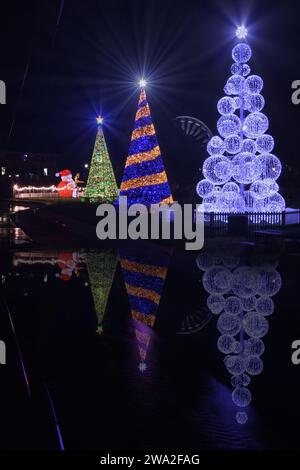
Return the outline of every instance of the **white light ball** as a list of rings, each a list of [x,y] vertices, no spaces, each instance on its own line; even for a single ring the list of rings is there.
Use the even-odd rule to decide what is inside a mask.
[[[274,155],[272,154],[260,154],[255,158],[255,162],[259,165],[261,169],[260,176],[261,179],[268,179],[275,180],[280,176],[282,168],[280,160]]]
[[[218,196],[215,194],[214,194],[203,198],[202,204],[203,204],[204,213],[205,212],[215,212],[218,202]]]
[[[250,311],[257,307],[256,306],[257,300],[255,296],[250,296],[252,297],[243,298],[241,299],[242,301],[243,310],[248,311]]]
[[[207,305],[211,312],[216,315],[220,314],[224,308],[225,303],[225,299],[222,295],[212,294],[208,297],[207,301]]]
[[[265,101],[262,95],[260,94],[256,94],[258,95],[250,95],[249,98],[247,110],[250,112],[257,112],[261,111],[264,107],[265,103]]]
[[[227,96],[222,98],[218,101],[217,106],[218,112],[222,115],[228,115],[233,114],[236,108],[234,99],[230,97]]]
[[[208,196],[212,193],[214,189],[214,185],[212,182],[205,179],[203,179],[197,184],[196,191],[198,195],[202,198]]]
[[[242,100],[240,96],[237,96],[233,98],[234,100],[236,109],[239,109],[241,106]]]
[[[278,192],[279,188],[279,185],[274,180],[270,179],[265,179],[264,182],[268,185],[269,189],[269,196],[271,196]]]
[[[240,95],[242,92],[244,88],[244,85],[245,79],[243,76],[239,75],[233,75],[227,80],[227,84],[230,88],[231,92],[231,94]]]
[[[251,71],[250,66],[247,64],[243,64],[242,67],[242,74],[244,77],[248,76]]]
[[[257,313],[253,312],[248,312],[245,316],[243,320],[243,326],[246,333],[251,337],[261,338],[267,334],[269,329],[269,324],[265,317]]]
[[[222,155],[222,160],[221,160],[216,163],[214,168],[214,172],[217,178],[219,178],[220,182],[221,183],[227,181],[231,178],[232,174],[232,167],[231,162],[227,157],[223,156]]]
[[[224,87],[223,89],[226,95],[232,95],[234,94],[234,90],[233,86],[227,83]]]
[[[237,412],[236,415],[236,420],[238,424],[245,424],[248,420],[248,416],[246,412]]]
[[[226,137],[233,134],[237,134],[240,132],[241,128],[241,122],[239,118],[239,117],[234,114],[233,114],[226,116],[222,116],[218,119],[217,124],[217,128],[220,135],[225,138]]]
[[[222,192],[225,193],[234,193],[239,194],[240,190],[239,186],[236,183],[232,182],[228,182],[227,184],[226,182],[222,188]]]
[[[237,316],[225,313],[221,313],[219,317],[218,318],[217,327],[220,333],[223,334],[227,334],[233,336],[237,335],[240,332],[241,328],[241,320]]]
[[[276,212],[280,213],[284,211],[286,207],[285,200],[280,194],[276,193],[271,196],[267,198],[264,200],[266,213],[267,212]]]
[[[242,374],[245,370],[245,362],[243,357],[238,355],[227,356],[225,363],[226,367],[230,374],[234,375],[238,375]]]
[[[258,313],[259,313],[265,316],[268,316],[272,314],[274,310],[274,304],[273,300],[269,297],[260,297],[257,301],[256,309]]]
[[[203,278],[203,286],[205,290],[211,294],[225,294],[230,290],[232,281],[232,276],[230,272],[227,268],[220,266],[214,266],[205,271]]]
[[[264,353],[265,349],[264,343],[261,339],[253,337],[254,338],[250,338],[244,342],[244,354],[247,356],[260,356]]]
[[[220,351],[225,354],[229,354],[233,352],[233,348],[235,341],[234,337],[229,335],[221,335],[218,339],[217,346],[219,350]]]
[[[207,145],[207,150],[210,155],[219,155],[224,153],[225,149],[224,141],[218,136],[213,136],[209,141]]]
[[[228,153],[232,154],[236,154],[240,152],[242,147],[242,140],[240,136],[236,134],[235,134],[227,136],[224,140],[225,148]]]
[[[242,75],[243,68],[242,64],[235,63],[234,62],[231,66],[230,70],[233,75],[237,75],[236,74]]]
[[[206,180],[208,180],[214,184],[221,184],[227,182],[231,178],[232,172],[232,168],[230,160],[222,155],[216,155],[207,158],[204,162],[203,167],[203,174]]]
[[[260,167],[256,161],[253,154],[245,152],[241,152],[233,158],[232,163],[232,173],[233,177],[238,183],[247,184],[251,183],[259,178],[260,172]]]
[[[207,253],[203,252],[198,255],[196,259],[196,263],[199,270],[205,271],[213,266],[213,259],[211,255]]]
[[[243,126],[243,130],[246,137],[251,138],[257,138],[263,134],[268,130],[269,124],[268,118],[262,113],[260,112],[253,112],[255,113],[251,113],[245,118]]]
[[[248,406],[251,402],[252,396],[251,397],[251,393],[248,388],[242,387],[238,387],[233,390],[232,395],[232,399],[235,405],[239,406],[240,407],[244,407]]]
[[[257,293],[262,296],[269,296],[269,297],[273,296],[278,293],[281,288],[282,283],[280,274],[275,270],[265,270],[263,269],[259,271],[259,279]]]
[[[243,373],[244,374],[233,376],[231,379],[231,383],[233,387],[247,386],[250,384],[251,380],[249,376],[247,374]]]
[[[254,75],[250,75],[245,81],[245,91],[250,94],[259,94],[261,91],[263,87],[263,81],[260,76]]]
[[[244,213],[246,209],[246,207],[244,199],[242,195],[239,195],[237,199],[233,202],[233,212],[238,213]]]
[[[254,140],[247,138],[242,141],[242,147],[241,151],[244,152],[248,153],[255,154],[256,150],[256,143]]]
[[[260,153],[271,153],[274,147],[274,140],[272,136],[267,134],[265,134],[263,135],[258,137],[256,143],[257,151]]]
[[[251,49],[249,45],[245,43],[239,43],[233,48],[232,53],[232,57],[235,62],[239,64],[242,64],[247,62],[250,60],[252,53]]]
[[[240,354],[242,351],[242,345],[240,341],[235,341],[234,345],[233,346],[233,352],[236,354]]]
[[[224,193],[222,192],[218,202],[218,211],[221,212],[228,213],[232,212],[234,205],[235,201],[239,196],[238,194],[234,192],[229,193]]]
[[[225,313],[228,313],[234,315],[239,315],[243,310],[242,302],[240,298],[236,296],[230,296],[226,298],[224,309]]]
[[[248,298],[253,296],[256,294],[258,287],[258,283],[260,279],[257,271],[246,266],[241,266],[234,271],[232,275],[232,292],[237,296],[241,298]]]
[[[262,359],[258,356],[247,356],[249,357],[245,358],[245,366],[246,372],[250,375],[254,376],[255,375],[259,375],[263,370],[263,363]]]
[[[264,182],[266,181],[259,181],[261,180],[253,182],[250,187],[250,191],[254,198],[259,199],[263,199],[265,198],[270,194],[269,185]]]

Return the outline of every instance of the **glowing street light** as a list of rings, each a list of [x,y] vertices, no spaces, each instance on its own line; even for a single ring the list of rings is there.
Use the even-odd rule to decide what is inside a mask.
[[[247,37],[248,33],[248,32],[247,28],[243,25],[239,26],[236,30],[236,35],[238,39],[245,39]]]

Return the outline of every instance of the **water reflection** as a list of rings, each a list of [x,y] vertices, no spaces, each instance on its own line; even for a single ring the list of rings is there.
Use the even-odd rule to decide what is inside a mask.
[[[11,215],[19,211],[27,210],[29,207],[23,206],[11,205],[4,206],[0,207],[0,246],[15,245],[21,245],[29,243],[32,240],[26,235],[22,229],[16,226],[11,217]]]
[[[122,271],[130,306],[133,323],[140,357],[139,370],[142,372],[147,369],[146,357],[150,342],[167,274],[171,255],[170,250],[157,249],[150,254],[144,253],[135,253],[124,249],[120,253],[120,258]]]
[[[220,334],[217,343],[218,350],[224,354],[224,364],[231,377],[230,381],[233,388],[232,399],[237,408],[236,419],[239,424],[247,423],[248,415],[246,411],[252,400],[252,395],[250,389],[252,379],[263,372],[263,363],[262,356],[265,350],[265,346],[262,339],[269,332],[269,322],[268,318],[274,312],[274,302],[272,298],[278,293],[281,287],[281,277],[276,269],[278,264],[278,255],[267,255],[255,250],[248,255],[242,248],[230,246],[226,248],[218,247],[200,254],[197,259],[198,268],[204,272],[202,279],[204,289],[209,295],[207,299],[207,306],[214,315],[218,316],[217,323],[217,328]]]
[[[106,309],[111,288],[117,264],[117,254],[113,252],[89,252],[84,254],[84,258],[87,267],[90,283],[91,292],[93,297],[94,305],[97,318],[97,327],[96,331],[99,336],[103,333],[103,320]]]

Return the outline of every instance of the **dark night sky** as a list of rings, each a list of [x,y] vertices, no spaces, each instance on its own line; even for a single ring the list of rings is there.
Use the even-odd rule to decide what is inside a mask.
[[[148,97],[164,159],[171,183],[179,182],[189,172],[193,175],[201,163],[201,149],[184,144],[171,120],[178,115],[191,115],[202,119],[215,132],[218,115],[216,105],[230,72],[231,56],[235,28],[244,18],[249,29],[249,39],[253,52],[250,68],[264,79],[265,112],[270,120],[270,132],[275,138],[276,146],[274,152],[284,162],[300,169],[297,144],[300,120],[300,108],[291,104],[291,82],[300,78],[299,64],[300,26],[299,17],[294,5],[298,2],[284,1],[223,1],[219,2],[195,0],[149,0],[144,2],[135,0],[65,0],[61,18],[56,33],[55,28],[61,0],[41,0],[37,2],[25,1],[1,2],[0,56],[0,79],[6,81],[8,105],[0,106],[0,150],[11,150],[31,152],[52,152],[61,154],[61,167],[68,165],[74,170],[80,170],[84,162],[90,159],[96,130],[95,117],[100,112],[106,117],[105,131],[107,142],[118,180],[120,180],[127,153],[138,97],[137,80],[144,71],[149,80]],[[27,63],[28,72],[21,95],[20,90]],[[8,139],[13,116],[15,120],[13,131]]]

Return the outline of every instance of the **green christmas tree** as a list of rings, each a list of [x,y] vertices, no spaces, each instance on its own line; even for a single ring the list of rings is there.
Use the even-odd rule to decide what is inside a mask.
[[[104,136],[102,127],[103,123],[103,117],[98,117],[97,119],[98,129],[93,153],[90,168],[87,184],[84,194],[84,198],[85,198],[92,202],[113,202],[118,196],[118,189],[109,155]]]
[[[106,309],[109,295],[117,263],[117,254],[113,252],[107,252],[99,253],[95,252],[85,253],[85,259],[89,277],[91,290],[97,317],[97,328],[96,332],[100,335],[103,331],[103,319]]]

